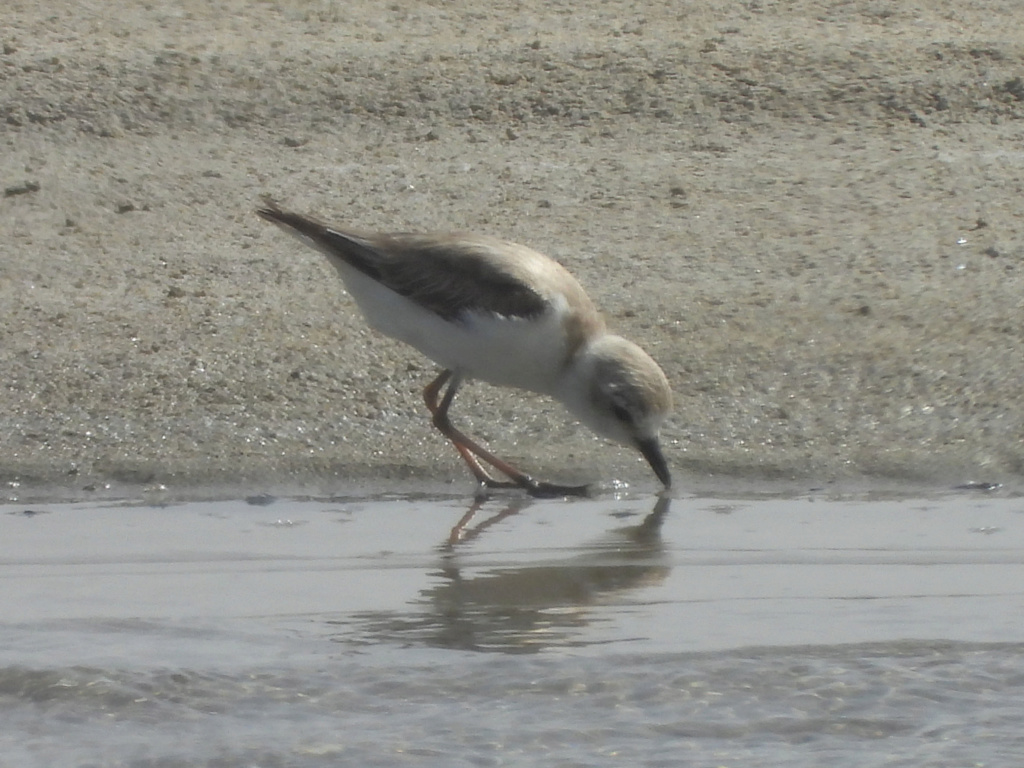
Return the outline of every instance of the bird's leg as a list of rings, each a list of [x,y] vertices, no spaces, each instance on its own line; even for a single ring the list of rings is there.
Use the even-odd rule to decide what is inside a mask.
[[[465,528],[474,517],[479,510],[483,503],[483,499],[477,499],[474,502],[458,522],[451,530],[445,546],[449,549],[463,539],[465,535]]]
[[[469,524],[485,503],[485,499],[476,499],[456,525],[451,529],[448,540],[442,549],[450,551],[455,545],[476,538],[485,530],[510,516],[516,514],[528,505],[528,501],[519,498],[514,500],[498,513],[488,518],[473,528],[466,530]]]
[[[433,423],[450,441],[457,450],[479,483],[489,488],[504,487],[519,487],[516,483],[499,481],[493,478],[481,464],[471,451],[438,423],[439,413],[438,396],[441,389],[452,377],[452,370],[445,370],[424,389],[423,393],[425,402],[433,418]],[[450,429],[451,427],[446,414],[442,417]]]
[[[453,443],[479,482],[489,487],[508,487],[512,485],[521,487],[535,496],[587,495],[589,486],[567,486],[537,481],[481,446],[452,425],[448,416],[448,411],[462,380],[460,376],[447,369],[425,390],[424,394],[427,404],[433,415],[433,425]],[[509,478],[512,484],[495,481],[480,464],[479,458]],[[440,404],[436,402],[438,391],[450,380]]]

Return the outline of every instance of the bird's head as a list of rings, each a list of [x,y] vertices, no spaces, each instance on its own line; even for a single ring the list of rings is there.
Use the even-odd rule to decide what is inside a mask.
[[[637,345],[619,336],[605,335],[590,342],[576,357],[569,378],[574,381],[561,392],[565,405],[597,434],[639,450],[666,488],[671,485],[671,476],[659,442],[660,427],[672,408],[671,388],[664,373],[655,361]]]

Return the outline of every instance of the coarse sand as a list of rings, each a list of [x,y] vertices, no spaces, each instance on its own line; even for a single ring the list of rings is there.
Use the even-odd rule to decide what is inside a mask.
[[[368,330],[326,262],[254,216],[262,195],[349,227],[371,230],[468,230],[523,242],[558,259],[580,278],[615,330],[638,341],[661,363],[673,385],[677,406],[663,438],[680,489],[712,477],[789,478],[815,483],[859,479],[950,484],[1018,478],[1024,473],[1024,32],[1018,2],[710,2],[302,2],[295,0],[134,3],[6,0],[0,38],[0,478],[9,485],[93,488],[113,483],[189,486],[380,482],[466,483],[472,479],[430,424],[419,394],[435,367],[414,351]],[[477,384],[464,388],[452,412],[457,423],[539,477],[565,481],[618,479],[652,489],[657,483],[637,454],[592,437],[551,400]]]

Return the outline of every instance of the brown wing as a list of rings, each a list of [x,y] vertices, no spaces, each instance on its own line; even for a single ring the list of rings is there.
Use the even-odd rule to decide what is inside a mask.
[[[408,234],[362,235],[340,231],[310,217],[280,209],[269,202],[268,206],[257,211],[261,217],[286,228],[331,257],[338,258],[401,295],[447,319],[454,319],[472,312],[490,313],[507,317],[533,318],[548,309],[548,302],[523,281],[522,269],[514,269],[510,257],[516,252],[543,259],[539,254],[516,245],[486,238],[464,235],[422,235]]]

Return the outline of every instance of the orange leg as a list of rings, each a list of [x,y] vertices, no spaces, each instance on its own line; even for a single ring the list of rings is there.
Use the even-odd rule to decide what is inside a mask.
[[[486,487],[520,487],[537,496],[586,495],[589,486],[568,486],[537,481],[481,446],[452,425],[448,416],[449,408],[462,381],[461,377],[450,370],[444,370],[424,391],[424,399],[433,417],[433,424],[456,448],[478,481]],[[507,476],[512,482],[503,482],[494,479],[481,464],[480,460]],[[437,396],[446,383],[448,384],[441,402],[437,403]]]
[[[456,525],[451,529],[448,540],[442,549],[449,550],[460,542],[468,541],[477,537],[489,527],[522,510],[529,502],[519,499],[514,499],[502,510],[471,529],[467,529],[468,525],[486,502],[478,497]]]
[[[468,466],[474,476],[480,484],[490,488],[499,487],[518,487],[514,482],[505,483],[494,479],[481,464],[468,447],[460,442],[438,425],[439,406],[437,400],[440,390],[452,375],[452,371],[444,370],[435,380],[424,389],[424,400],[433,417],[433,423],[452,443]],[[447,423],[447,416],[442,417]]]

